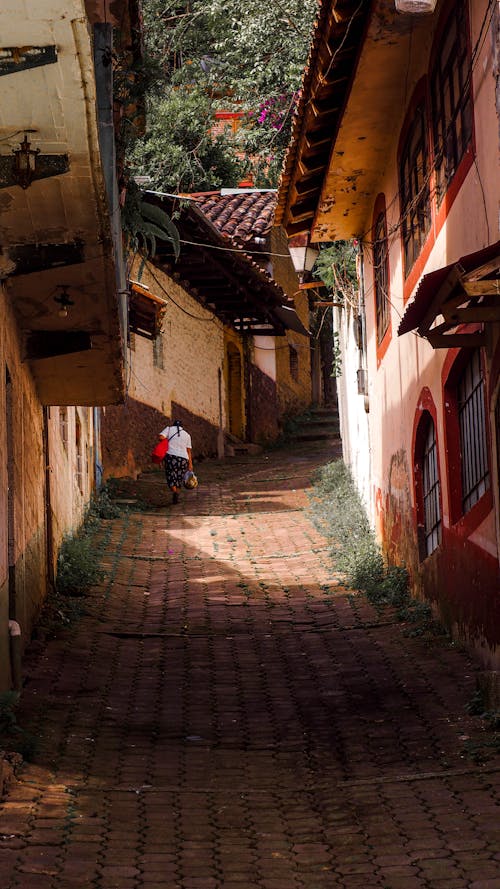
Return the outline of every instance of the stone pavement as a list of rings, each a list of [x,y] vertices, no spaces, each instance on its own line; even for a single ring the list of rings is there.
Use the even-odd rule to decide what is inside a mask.
[[[0,888],[7,889],[325,889],[336,887],[374,889],[500,889],[499,762],[477,765],[463,754],[464,739],[480,731],[479,721],[467,715],[464,706],[473,695],[476,666],[458,648],[406,638],[390,614],[378,614],[362,597],[343,588],[331,565],[328,544],[306,516],[307,492],[313,467],[328,459],[329,453],[295,451],[237,460],[227,467],[206,463],[198,468],[203,484],[177,507],[168,506],[160,475],[152,473],[127,490],[153,506],[104,523],[99,533],[107,579],[87,600],[87,613],[76,625],[28,653],[21,717],[41,738],[35,763],[26,766],[3,806],[0,819]]]

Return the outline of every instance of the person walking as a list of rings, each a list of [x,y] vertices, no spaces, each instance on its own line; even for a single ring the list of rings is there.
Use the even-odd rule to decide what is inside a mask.
[[[175,420],[172,425],[167,426],[159,433],[159,440],[168,439],[168,450],[164,461],[167,484],[172,492],[174,505],[179,502],[179,495],[182,487],[185,474],[188,470],[193,471],[191,435],[183,427],[179,420]]]

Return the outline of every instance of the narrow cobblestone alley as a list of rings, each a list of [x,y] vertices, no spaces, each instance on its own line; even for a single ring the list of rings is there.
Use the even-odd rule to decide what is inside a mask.
[[[151,507],[102,523],[106,580],[86,601],[86,614],[70,629],[28,652],[21,721],[41,738],[35,761],[25,767],[1,809],[0,886],[4,889],[143,889],[376,889],[498,889],[500,885],[498,770],[493,759],[479,765],[463,755],[464,739],[479,731],[479,722],[464,710],[474,691],[476,666],[459,650],[440,641],[430,645],[405,637],[399,624],[341,585],[332,568],[327,542],[306,514],[312,469],[328,459],[327,452],[275,451],[264,458],[239,458],[228,467],[206,463],[198,466],[202,484],[176,507],[169,506],[159,475],[150,474],[133,489]]]

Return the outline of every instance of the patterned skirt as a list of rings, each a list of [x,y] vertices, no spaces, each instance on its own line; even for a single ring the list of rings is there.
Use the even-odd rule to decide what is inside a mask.
[[[184,458],[167,453],[165,460],[165,471],[167,483],[170,488],[176,487],[182,489],[184,476],[188,469],[188,460]]]

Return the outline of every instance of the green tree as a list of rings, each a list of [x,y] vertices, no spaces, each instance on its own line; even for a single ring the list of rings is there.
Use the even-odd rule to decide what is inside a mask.
[[[200,190],[235,185],[245,172],[244,157],[252,165],[257,184],[275,186],[290,133],[294,107],[309,47],[311,26],[318,0],[277,0],[267,5],[253,0],[169,0],[143,0],[148,73],[148,132],[136,146],[132,158],[134,171],[149,176],[157,189]],[[236,138],[226,135],[216,138],[209,132],[217,108],[231,109],[243,113],[243,124]]]

